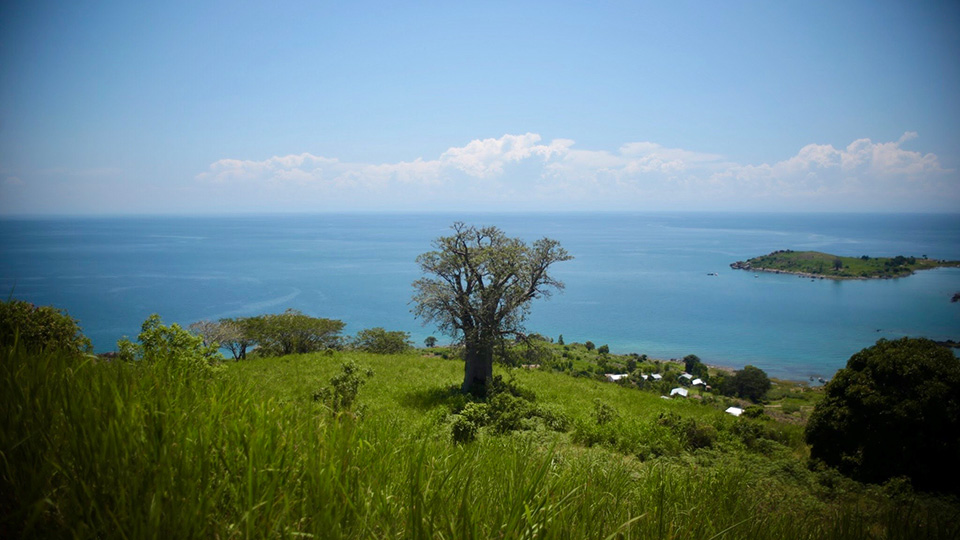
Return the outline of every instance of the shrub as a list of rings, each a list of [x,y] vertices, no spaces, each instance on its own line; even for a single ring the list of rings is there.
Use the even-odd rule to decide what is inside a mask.
[[[598,398],[594,398],[594,409],[593,414],[597,425],[603,425],[616,420],[619,416],[616,410],[611,406]]]
[[[552,431],[565,432],[570,429],[571,421],[570,417],[557,407],[550,405],[541,405],[536,408],[535,414],[543,420],[545,426]]]
[[[501,434],[521,429],[522,427],[522,420],[528,417],[532,411],[528,401],[505,392],[494,394],[488,401],[488,412],[490,420],[490,424],[495,432]]]
[[[451,416],[451,437],[454,443],[459,444],[463,444],[471,442],[476,439],[479,428],[477,424],[463,415],[456,414]]]
[[[758,418],[765,417],[764,407],[757,405],[750,405],[744,409],[742,415],[747,418],[752,418],[756,419]]]
[[[39,307],[21,300],[12,300],[7,302],[0,302],[0,345],[10,346],[16,341],[29,350],[47,350],[68,351],[74,353],[92,353],[91,341],[83,335],[77,321],[62,311],[52,306]]]
[[[366,379],[374,377],[373,371],[369,369],[363,370],[354,361],[350,360],[341,364],[341,372],[330,379],[330,387],[323,388],[313,394],[313,400],[323,402],[332,412],[337,413],[351,410],[355,401],[360,388],[365,384]]]
[[[485,426],[489,421],[489,407],[486,403],[470,402],[465,404],[459,415],[463,417],[478,426]]]

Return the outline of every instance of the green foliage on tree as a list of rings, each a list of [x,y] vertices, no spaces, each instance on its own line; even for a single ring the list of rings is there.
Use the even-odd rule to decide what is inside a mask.
[[[609,354],[610,350],[608,345],[604,344],[597,349],[598,353],[604,355]]]
[[[701,359],[696,354],[691,354],[684,357],[683,359],[685,370],[688,373],[702,379],[708,379],[708,369],[706,365],[702,363]]]
[[[11,346],[16,342],[29,350],[66,351],[76,353],[92,353],[91,341],[84,336],[77,322],[66,313],[52,306],[37,306],[21,300],[12,300],[0,303],[0,346]]]
[[[136,344],[125,338],[119,340],[117,344],[120,360],[142,362],[175,372],[189,374],[200,374],[209,372],[211,366],[221,358],[217,347],[205,345],[202,338],[191,333],[175,323],[169,326],[164,326],[159,315],[153,314],[144,321]]]
[[[564,341],[563,336],[564,335],[560,334],[557,341],[558,345],[565,345]]]
[[[492,377],[494,348],[506,337],[519,335],[533,299],[549,296],[553,290],[561,290],[564,285],[547,272],[554,263],[572,259],[556,240],[543,238],[528,245],[518,238],[509,238],[496,227],[476,228],[457,221],[452,227],[454,234],[434,240],[434,250],[421,255],[416,259],[425,277],[414,282],[414,313],[426,323],[436,323],[440,330],[460,339],[464,345],[465,373],[462,390],[483,392]]]
[[[756,402],[761,401],[771,387],[771,383],[765,372],[761,369],[751,365],[747,365],[741,370],[735,371],[734,375],[724,378],[720,391],[726,395],[733,395]]]
[[[591,351],[595,349],[596,348],[595,344],[591,341],[587,340],[584,344],[587,350],[587,351]]]
[[[825,388],[826,397],[815,407],[806,429],[806,440],[811,446],[811,458],[821,461],[858,480],[869,482],[881,482],[897,476],[908,476],[918,489],[960,493],[955,479],[960,476],[960,360],[950,351],[927,339],[904,338],[892,341],[881,339],[875,345],[852,356],[844,369],[839,370]]]
[[[342,321],[308,316],[296,310],[289,309],[281,314],[270,314],[248,318],[243,321],[242,328],[245,336],[258,345],[258,354],[264,356],[278,356],[308,353],[341,346],[340,333],[345,326]]]
[[[380,354],[396,354],[404,352],[412,348],[409,333],[401,331],[387,331],[381,327],[374,327],[376,328],[367,329],[360,331],[355,338],[353,344],[354,348],[369,352]]]
[[[425,346],[429,348],[431,348],[435,347],[437,343],[437,339],[433,336],[428,336],[424,341]]]

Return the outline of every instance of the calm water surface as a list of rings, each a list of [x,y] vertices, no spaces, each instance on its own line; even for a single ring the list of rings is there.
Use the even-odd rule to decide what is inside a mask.
[[[562,333],[567,342],[591,340],[616,352],[635,352],[668,359],[694,353],[708,362],[738,367],[750,363],[781,377],[830,376],[850,355],[882,337],[925,336],[937,339],[960,339],[960,304],[949,300],[960,288],[960,269],[929,270],[904,279],[837,282],[730,270],[729,263],[779,249],[816,250],[851,256],[923,255],[960,260],[960,215],[692,214],[508,214],[444,215],[373,214],[191,218],[85,218],[0,221],[0,285],[5,295],[64,308],[79,320],[98,351],[111,350],[122,335],[136,336],[141,322],[151,313],[159,313],[165,321],[185,324],[202,319],[253,315],[295,308],[312,315],[345,320],[348,333],[375,326],[410,332],[418,343],[436,330],[421,326],[410,313],[411,283],[420,276],[414,260],[457,219],[479,225],[496,224],[509,235],[532,240],[545,235],[558,240],[576,259],[556,266],[555,274],[567,284],[565,292],[535,303],[527,328],[555,338]]]

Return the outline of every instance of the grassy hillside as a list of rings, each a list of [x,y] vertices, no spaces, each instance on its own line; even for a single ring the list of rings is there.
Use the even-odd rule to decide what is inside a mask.
[[[731,264],[733,268],[754,271],[769,271],[791,273],[838,279],[890,278],[907,276],[916,271],[948,266],[953,267],[960,266],[960,261],[944,261],[926,258],[906,257],[900,256],[892,258],[875,258],[867,256],[855,257],[843,257],[820,252],[783,250]]]
[[[0,453],[0,537],[249,538],[802,538],[947,537],[958,534],[957,504],[914,494],[897,481],[882,487],[857,484],[829,471],[809,471],[798,425],[733,417],[697,400],[663,400],[653,393],[551,371],[497,369],[527,399],[498,400],[513,407],[497,414],[524,412],[511,430],[482,427],[475,441],[460,445],[451,441],[451,413],[469,410],[468,399],[454,391],[463,374],[463,362],[423,354],[379,355],[345,352],[258,359],[227,364],[206,375],[169,366],[96,361],[0,349]],[[375,372],[359,390],[358,406],[335,415],[314,397],[348,361]],[[612,413],[598,423],[598,410]]]

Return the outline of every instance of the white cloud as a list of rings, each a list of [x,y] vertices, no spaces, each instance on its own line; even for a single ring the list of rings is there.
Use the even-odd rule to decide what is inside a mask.
[[[648,141],[624,143],[615,150],[577,148],[573,139],[555,139],[545,144],[539,134],[531,133],[473,140],[462,146],[452,147],[435,158],[391,163],[353,163],[307,153],[273,157],[265,160],[220,159],[196,177],[207,185],[246,190],[269,199],[266,188],[308,205],[311,201],[321,206],[332,200],[361,207],[416,209],[440,203],[452,206],[498,209],[513,208],[637,208],[686,207],[743,209],[752,206],[759,209],[772,202],[784,208],[795,205],[838,204],[837,195],[857,195],[864,201],[881,204],[885,196],[891,209],[896,209],[902,195],[915,200],[923,194],[931,200],[960,202],[955,171],[942,169],[937,156],[903,149],[902,145],[917,138],[915,132],[907,132],[895,142],[873,142],[868,139],[855,140],[841,150],[829,144],[808,144],[791,157],[774,163],[746,164],[732,162],[720,155],[667,147]]]

